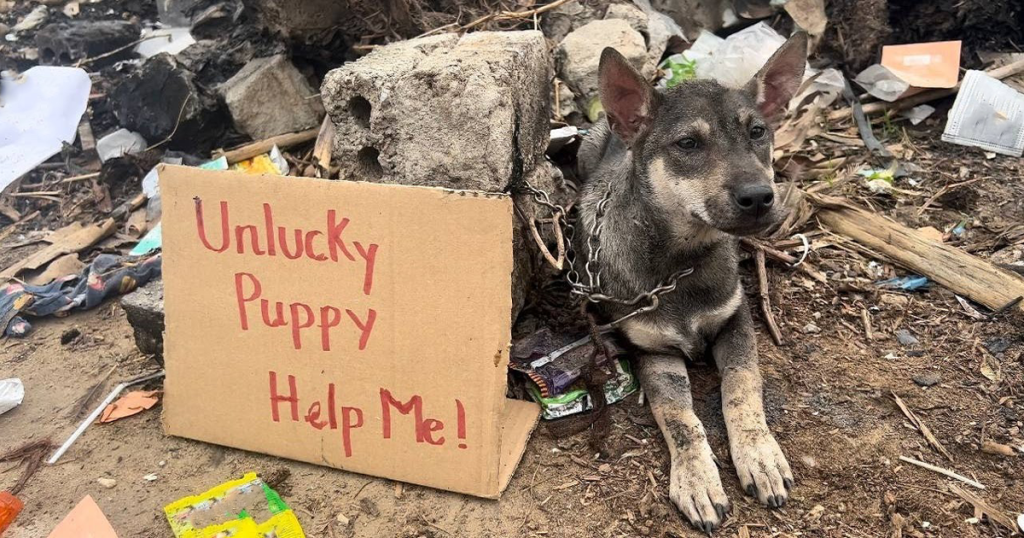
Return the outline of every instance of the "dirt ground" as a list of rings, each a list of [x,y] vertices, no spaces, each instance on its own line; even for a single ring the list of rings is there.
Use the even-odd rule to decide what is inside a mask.
[[[1020,319],[977,320],[970,317],[951,293],[938,287],[924,293],[880,292],[868,285],[871,259],[838,238],[817,234],[811,263],[831,277],[825,288],[799,272],[771,266],[773,305],[786,342],[775,347],[758,321],[768,421],[791,463],[798,482],[785,509],[767,511],[742,493],[730,463],[716,372],[708,364],[691,367],[696,409],[707,430],[735,511],[717,537],[1008,537],[1011,530],[994,525],[948,488],[953,483],[973,492],[1014,520],[1024,508],[1024,424],[1020,409],[1024,383],[1024,351]],[[111,424],[93,425],[56,466],[43,466],[21,493],[27,508],[4,538],[44,537],[84,495],[93,495],[121,537],[171,537],[162,506],[253,470],[268,478],[295,510],[308,536],[494,537],[503,536],[640,536],[697,537],[667,499],[669,456],[648,409],[633,396],[612,408],[611,459],[599,460],[589,453],[587,433],[554,439],[543,426],[535,433],[517,473],[500,501],[483,500],[171,437],[162,434],[159,408]],[[84,398],[98,382],[104,395],[115,383],[156,367],[136,350],[121,307],[110,304],[63,319],[36,320],[35,331],[25,340],[0,340],[0,378],[20,376],[28,391],[23,405],[0,417],[0,454],[34,439],[62,442],[77,426]],[[921,196],[910,201],[861,199],[909,224],[945,227],[966,215],[972,217],[962,247],[1006,262],[1022,254],[1020,245],[1006,245],[1007,229],[1024,222],[1024,186],[1019,181],[1020,161],[942,145],[933,129],[907,132],[903,143],[915,148],[915,162],[927,170]],[[899,461],[903,455],[953,470],[986,485],[984,492]],[[948,450],[951,461],[933,449],[894,403],[896,393]],[[963,171],[980,180],[953,199],[937,198],[919,218],[915,207],[946,185],[962,181]],[[0,464],[0,488],[9,488],[19,479],[20,466]],[[980,451],[984,440],[1014,447],[1017,456],[996,455]],[[906,329],[919,340],[908,347],[894,338],[897,330]],[[925,388],[915,382],[926,374],[938,375],[938,384]],[[62,334],[74,326],[83,334],[65,346]],[[874,339],[867,339],[861,311],[867,311]],[[850,182],[846,194],[856,200],[864,191]],[[107,490],[96,480],[111,477],[117,485]],[[95,407],[98,395],[83,407]]]

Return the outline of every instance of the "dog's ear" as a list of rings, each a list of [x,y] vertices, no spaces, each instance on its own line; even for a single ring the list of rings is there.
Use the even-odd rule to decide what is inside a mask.
[[[746,89],[754,95],[760,112],[770,121],[776,121],[784,115],[787,105],[801,85],[805,69],[808,37],[806,33],[798,32],[789,38],[772,56],[748,84]]]
[[[603,50],[599,66],[599,95],[611,128],[629,147],[650,126],[654,106],[655,94],[651,86],[628,62],[618,51],[610,47]]]

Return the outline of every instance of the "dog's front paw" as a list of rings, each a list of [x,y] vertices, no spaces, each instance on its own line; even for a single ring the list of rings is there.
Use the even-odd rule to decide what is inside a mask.
[[[777,442],[769,432],[765,431],[749,437],[731,446],[732,457],[741,485],[749,495],[757,497],[762,504],[772,508],[780,507],[785,504],[794,481],[790,467]]]
[[[714,458],[709,446],[705,443],[700,446],[692,446],[675,454],[671,461],[670,498],[696,528],[709,533],[721,525],[730,509],[729,500],[725,494]]]

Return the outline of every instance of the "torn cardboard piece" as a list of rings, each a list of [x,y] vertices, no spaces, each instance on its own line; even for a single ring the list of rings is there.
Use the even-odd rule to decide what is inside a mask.
[[[155,406],[159,401],[159,397],[160,391],[132,391],[106,407],[101,415],[99,419],[99,423],[107,423],[138,414]]]
[[[509,196],[429,188],[210,171],[163,165],[159,173],[163,203],[164,290],[166,312],[164,425],[168,434],[489,498],[497,498],[510,479],[539,415],[536,403],[505,399],[510,333],[513,210]]]
[[[956,87],[959,77],[961,41],[935,42],[885,46],[882,50],[881,65],[911,86],[910,92],[915,92],[914,88],[951,88]]]
[[[48,538],[117,538],[117,534],[98,505],[91,496],[87,495],[79,503],[49,535]]]

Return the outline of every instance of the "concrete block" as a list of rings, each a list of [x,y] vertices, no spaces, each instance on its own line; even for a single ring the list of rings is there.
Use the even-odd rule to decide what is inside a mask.
[[[282,134],[310,129],[319,126],[325,111],[316,92],[284,54],[252,60],[231,78],[219,87],[236,125],[244,133],[257,140]]]
[[[326,108],[336,128],[335,157],[343,166],[342,179],[499,192],[534,168],[543,156],[549,134],[551,66],[544,37],[537,31],[516,32],[479,32],[460,37],[448,34],[407,41],[383,47],[361,59],[329,72],[320,91]]]
[[[607,47],[615,48],[637,69],[642,71],[645,76],[653,75],[653,66],[649,61],[645,40],[643,36],[631,27],[630,22],[622,19],[605,19],[591,22],[567,35],[556,49],[556,57],[560,76],[569,86],[576,96],[578,104],[585,109],[588,101],[598,95],[598,71],[601,53]]]
[[[157,356],[158,361],[162,361],[163,347],[164,319],[163,284],[162,279],[157,279],[120,298],[120,304],[126,313],[128,321],[132,325],[137,346],[143,353]]]

